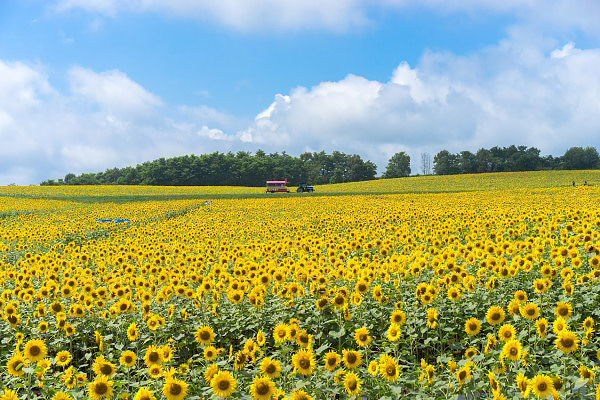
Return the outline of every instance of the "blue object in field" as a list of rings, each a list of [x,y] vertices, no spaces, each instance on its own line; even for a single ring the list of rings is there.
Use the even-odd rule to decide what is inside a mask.
[[[97,222],[102,223],[110,222],[119,223],[127,223],[129,227],[130,225],[130,220],[128,219],[98,219]]]

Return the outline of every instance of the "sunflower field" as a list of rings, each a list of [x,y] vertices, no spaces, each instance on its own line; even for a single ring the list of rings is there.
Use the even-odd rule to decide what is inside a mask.
[[[254,194],[258,188],[198,188],[199,198],[177,198],[194,193],[192,188],[63,187],[51,188],[0,188],[0,399],[291,399],[514,399],[519,398],[600,399],[600,339],[595,332],[600,326],[600,185],[570,187],[563,174],[557,179],[536,172],[523,186],[491,173],[494,184],[485,181],[487,175],[452,178],[457,188],[442,194],[444,181],[429,177],[348,184],[324,188],[318,196],[295,194],[244,198],[244,193]],[[390,193],[389,187],[405,185],[415,181],[420,193]],[[130,198],[142,192],[153,196],[151,200]],[[127,223],[98,221],[108,219],[128,219]],[[118,196],[130,196],[128,201],[114,202]]]

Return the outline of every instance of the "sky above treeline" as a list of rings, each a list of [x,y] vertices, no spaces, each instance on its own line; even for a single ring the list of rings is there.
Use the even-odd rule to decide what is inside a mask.
[[[103,0],[1,0],[0,5],[0,184],[33,184],[62,177],[67,173],[99,172],[111,167],[121,167],[159,158],[218,151],[281,152],[298,155],[306,151],[337,150],[375,162],[381,175],[390,156],[401,150],[411,155],[413,174],[420,171],[421,152],[433,155],[443,149],[455,152],[515,144],[538,147],[544,155],[562,155],[570,146],[600,146],[600,1],[594,0]]]

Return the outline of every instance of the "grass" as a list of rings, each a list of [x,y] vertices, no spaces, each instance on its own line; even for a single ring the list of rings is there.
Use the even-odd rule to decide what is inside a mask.
[[[414,176],[401,178],[323,185],[317,185],[314,193],[296,193],[294,187],[290,185],[291,193],[265,193],[262,187],[188,186],[122,186],[118,185],[96,186],[44,186],[22,187],[0,187],[0,197],[58,200],[86,203],[123,203],[169,200],[206,200],[229,199],[282,198],[305,196],[315,197],[326,196],[377,195],[395,194],[448,193],[521,189],[538,189],[562,187],[569,187],[574,180],[579,187],[585,181],[594,186],[600,185],[600,170],[583,170],[581,171],[538,171],[432,176]]]

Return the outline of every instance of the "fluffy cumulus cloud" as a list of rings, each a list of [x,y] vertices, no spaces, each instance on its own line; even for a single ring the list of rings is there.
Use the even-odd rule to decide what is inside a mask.
[[[169,111],[174,108],[164,104],[159,97],[149,92],[120,71],[97,72],[77,66],[71,68],[67,73],[70,90],[63,93],[52,87],[43,66],[0,60],[0,180],[0,184],[16,183],[21,184],[38,183],[45,179],[62,177],[69,172],[96,172],[110,167],[130,165],[157,158],[227,149],[227,143],[232,139],[218,129],[205,127],[202,120],[187,112]]]
[[[61,92],[52,86],[43,66],[14,62],[0,61],[0,183],[34,183],[63,176],[68,172],[100,171],[110,167],[130,165],[160,157],[217,151],[252,151],[261,148],[268,152],[281,151],[296,154],[306,151],[335,150],[358,154],[377,163],[381,174],[389,157],[397,151],[407,151],[413,160],[412,171],[417,172],[421,152],[434,154],[444,148],[454,152],[494,146],[520,145],[535,146],[545,154],[561,155],[569,146],[600,146],[600,49],[581,49],[574,43],[560,43],[532,38],[527,31],[514,30],[507,38],[474,54],[459,56],[448,53],[426,52],[416,66],[401,62],[384,83],[351,74],[338,81],[321,83],[310,88],[296,87],[288,93],[276,94],[273,102],[248,122],[206,106],[179,106],[166,104],[121,71],[98,72],[76,65],[67,71],[68,90]]]
[[[596,0],[404,0],[156,0],[55,0],[54,9],[61,11],[78,9],[110,15],[114,15],[121,11],[132,12],[156,12],[195,18],[204,21],[211,21],[241,30],[304,29],[324,29],[340,31],[362,26],[370,23],[369,15],[374,11],[379,12],[401,11],[410,7],[418,7],[431,9],[437,12],[479,12],[512,13],[522,20],[542,28],[550,26],[554,29],[578,29],[600,35],[600,3]]]
[[[238,134],[244,141],[267,145],[274,143],[295,152],[314,149],[339,150],[358,153],[367,156],[383,168],[388,157],[396,151],[408,151],[413,161],[413,171],[417,171],[421,152],[433,154],[442,149],[458,152],[464,150],[476,151],[480,147],[519,145],[535,146],[546,154],[561,155],[566,148],[575,145],[600,145],[600,114],[596,112],[600,105],[600,49],[577,49],[572,42],[559,47],[541,48],[531,45],[516,32],[513,36],[474,55],[463,56],[441,53],[426,53],[417,65],[411,66],[403,62],[393,72],[388,82],[379,82],[352,75],[335,82],[325,82],[310,88],[296,88],[287,95],[277,95],[273,103],[256,117],[255,123]]]

